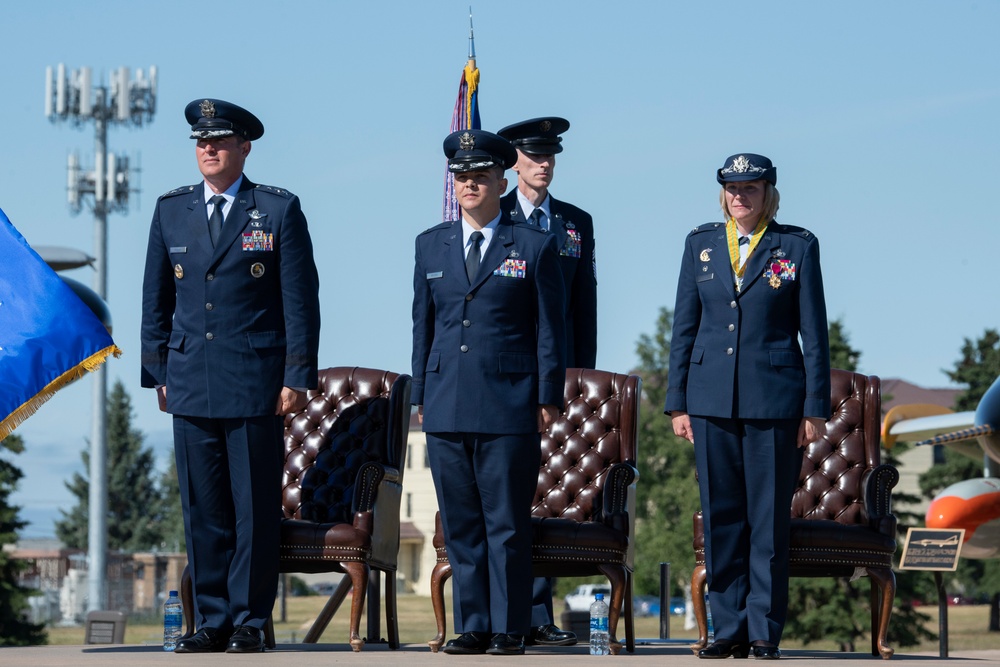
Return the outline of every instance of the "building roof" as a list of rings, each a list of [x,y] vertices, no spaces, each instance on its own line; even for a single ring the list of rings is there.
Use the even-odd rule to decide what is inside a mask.
[[[890,378],[881,380],[882,408],[886,411],[897,405],[920,403],[942,406],[953,410],[958,396],[965,390],[957,388],[926,388],[915,385],[905,380],[897,378]]]

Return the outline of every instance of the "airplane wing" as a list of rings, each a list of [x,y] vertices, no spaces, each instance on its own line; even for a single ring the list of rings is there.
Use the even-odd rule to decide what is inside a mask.
[[[974,425],[974,412],[955,413],[947,408],[931,404],[906,404],[893,407],[884,417],[882,427],[882,438],[886,447],[891,448],[897,440],[913,442],[970,427]]]

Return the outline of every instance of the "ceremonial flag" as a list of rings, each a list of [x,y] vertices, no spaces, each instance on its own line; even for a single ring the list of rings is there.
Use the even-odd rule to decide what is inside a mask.
[[[111,353],[119,357],[121,352],[104,326],[92,312],[28,244],[0,209],[0,256],[3,260],[0,270],[0,421],[0,440],[11,434],[15,427],[30,416],[59,389],[100,366]]]
[[[467,129],[481,129],[481,124],[478,105],[478,88],[480,76],[476,63],[472,25],[472,18],[470,13],[470,46],[469,59],[461,75],[459,90],[452,117],[450,133]],[[456,221],[460,219],[459,208],[455,194],[453,174],[447,170],[446,165],[443,211],[443,221]]]

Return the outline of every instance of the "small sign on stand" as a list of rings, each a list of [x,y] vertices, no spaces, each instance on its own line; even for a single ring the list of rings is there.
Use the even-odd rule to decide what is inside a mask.
[[[909,527],[899,568],[905,570],[956,571],[965,531],[964,529],[940,529],[910,528]]]
[[[939,599],[939,654],[941,658],[948,658],[948,626],[946,593],[941,572],[956,570],[964,538],[965,529],[941,529],[909,528],[907,535],[899,568],[903,570],[926,570],[933,571]]]

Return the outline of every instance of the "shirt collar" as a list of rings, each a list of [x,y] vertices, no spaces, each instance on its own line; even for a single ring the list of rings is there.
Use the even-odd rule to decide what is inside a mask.
[[[484,234],[483,248],[488,245],[498,226],[502,214],[499,214],[480,230],[476,229],[463,218],[461,223],[463,235],[463,247],[468,246],[471,235],[474,231],[480,231]]]
[[[540,208],[543,212],[547,220],[551,221],[552,217],[550,212],[551,196],[548,192],[540,206],[536,207],[526,198],[519,188],[516,192],[518,200],[526,219],[528,219],[536,208]]]
[[[220,194],[226,198],[226,204],[231,204],[235,199],[243,180],[243,174],[226,190]],[[203,182],[204,200],[207,206],[209,201],[216,193],[212,190],[207,182]]]

